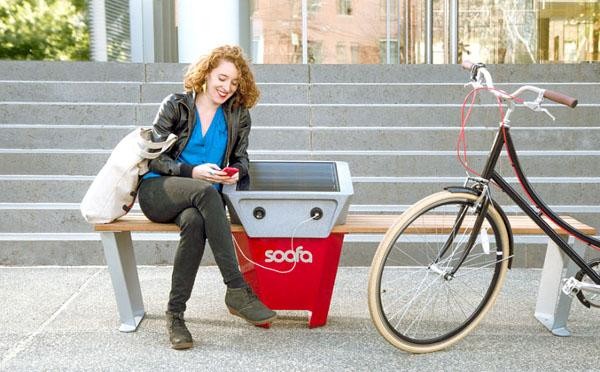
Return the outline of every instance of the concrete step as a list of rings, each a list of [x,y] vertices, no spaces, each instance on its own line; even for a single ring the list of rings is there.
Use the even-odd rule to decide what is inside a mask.
[[[377,104],[373,105],[365,104],[313,104],[311,108],[311,123],[315,126],[349,127],[376,126],[423,126],[437,126],[460,127],[461,117],[461,104],[440,105],[418,104],[411,105]],[[511,117],[511,123],[513,127],[530,127],[551,128],[557,126],[582,126],[591,127],[596,126],[597,118],[600,114],[600,105],[591,104],[579,106],[573,109],[557,104],[548,104],[544,106],[556,117],[555,121],[543,113],[533,112],[527,109],[517,110]],[[495,105],[474,108],[470,117],[468,126],[496,126],[499,120],[498,107]]]
[[[61,81],[112,81],[181,82],[189,64],[171,63],[154,63],[150,64],[107,62],[83,62],[7,61],[0,61],[0,80],[12,80]],[[251,69],[257,82],[287,83],[294,82],[301,83],[308,82],[308,65],[252,65]]]
[[[448,186],[461,186],[464,182],[464,177],[353,177],[354,191],[351,203],[358,204],[411,204],[430,194],[437,192]],[[48,176],[44,177],[40,176],[21,177],[17,176],[0,176],[0,188],[5,191],[0,194],[0,203],[79,203],[93,180],[93,176],[62,176],[56,177]],[[600,206],[598,195],[600,191],[600,177],[584,178],[532,177],[530,181],[536,191],[548,204],[557,205],[586,206]],[[497,194],[498,200],[503,203],[510,203],[498,189],[493,189]],[[515,189],[521,190],[515,178],[507,178]]]
[[[389,152],[357,152],[348,151],[344,152],[318,152],[311,156],[311,160],[336,160],[348,162],[352,176],[411,177],[437,177],[444,176],[465,177],[465,171],[457,159],[456,151],[419,151],[411,152],[407,151]],[[580,152],[576,151],[556,152],[543,151],[539,152],[519,152],[520,164],[529,177],[580,177],[597,176],[596,172],[590,171],[590,169],[596,169],[600,161],[600,152]],[[476,170],[482,170],[487,156],[487,151],[479,151],[477,152],[469,152],[467,158],[470,167]],[[505,154],[500,157],[499,170],[503,175],[512,176],[514,173]]]
[[[92,226],[83,219],[76,204],[70,205],[53,204],[45,206],[27,205],[18,209],[7,207],[13,207],[0,204],[5,220],[0,228],[0,241],[5,240],[12,236],[18,236],[27,241],[39,234],[72,234],[93,233]],[[600,227],[600,219],[597,207],[584,208],[558,205],[552,206],[555,211],[561,215],[569,215],[591,226]],[[362,213],[390,213],[399,214],[410,206],[393,204],[385,205],[370,205],[351,204],[350,211],[358,209]],[[517,211],[514,206],[502,205],[507,214],[523,214]],[[368,237],[360,237],[354,239],[368,240]]]
[[[27,204],[25,205],[0,205],[1,210],[3,217],[3,223],[0,227],[0,233],[38,233],[42,232],[49,233],[71,233],[92,232],[92,226],[84,220],[79,210],[79,205],[75,204],[66,206],[55,203],[50,203],[46,205]]]
[[[150,103],[158,105],[169,94],[184,91],[183,85],[180,81],[176,83],[162,82],[151,83],[135,82],[80,82],[32,81],[0,81],[0,102],[67,102],[90,103]],[[261,83],[257,85],[261,93],[260,103],[308,103],[309,98],[308,94],[309,88],[308,84],[282,83]]]
[[[0,80],[13,81],[123,81],[150,82],[181,82],[189,64],[167,63],[140,64],[136,63],[98,62],[65,62],[29,61],[0,61]],[[253,65],[251,68],[257,82],[284,83],[308,83],[309,65]]]
[[[122,138],[136,127],[123,125],[109,126],[69,126],[65,125],[47,126],[20,126],[0,125],[0,148],[9,149],[101,149],[112,150]],[[303,150],[311,147],[310,142],[311,133],[308,128],[288,127],[262,127],[258,126],[253,128],[250,138],[250,149],[297,150]]]
[[[41,81],[144,81],[145,77],[145,64],[129,63],[103,62],[73,62],[17,61],[0,61],[0,80]]]
[[[160,104],[105,103],[80,103],[0,102],[0,111],[4,115],[0,118],[1,124],[89,125],[110,125],[151,126]],[[267,104],[254,108],[251,112],[253,126],[308,126],[310,122],[309,113],[311,108],[307,105]]]
[[[333,83],[464,83],[468,81],[468,72],[456,65],[435,65],[435,69],[428,65],[262,65],[251,65],[256,82]],[[188,64],[168,63],[139,64],[133,63],[99,62],[56,62],[34,61],[0,61],[0,80],[37,80],[60,81],[118,81],[177,82],[182,80]],[[579,82],[595,82],[600,74],[600,67],[596,64],[566,64],[528,65],[523,67],[508,65],[487,65],[496,83]]]
[[[301,64],[291,65],[270,65],[259,64],[250,66],[253,72],[256,83],[309,83],[309,72],[310,66]],[[154,63],[145,65],[145,82],[182,82],[184,74],[188,67],[188,64],[167,63]]]
[[[466,83],[469,79],[469,72],[456,65],[346,65],[324,64],[310,64],[310,82],[315,83],[439,83]],[[491,73],[495,83],[517,83],[521,84],[530,83],[534,84],[539,82],[550,83],[597,82],[600,75],[600,66],[596,64],[585,64],[553,64],[519,65],[508,64],[494,65],[487,65],[488,69]]]
[[[379,151],[412,150],[451,151],[456,149],[459,132],[459,128],[415,127],[403,127],[399,128],[379,127],[348,128],[344,127],[289,127],[255,126],[250,134],[250,150],[273,150],[286,151],[303,150],[326,151]],[[135,127],[119,125],[113,126],[87,125],[73,126],[62,125],[50,126],[0,125],[0,148],[9,149],[103,149],[110,150]],[[586,151],[595,151],[600,143],[600,128],[562,127],[549,131],[541,131],[536,128],[515,128],[511,131],[515,145],[519,150]],[[490,148],[497,131],[496,128],[469,127],[466,132],[467,150],[482,151]]]
[[[250,151],[250,158],[254,160],[311,160],[330,161],[335,160],[348,162],[352,176],[409,177],[438,177],[445,176],[463,177],[465,173],[457,158],[455,151],[377,151],[370,152],[358,151]],[[0,175],[74,175],[95,176],[108,158],[111,150],[51,150],[29,149],[0,149]],[[529,177],[582,177],[597,176],[596,170],[600,161],[600,151],[570,151],[556,152],[544,151],[538,152],[530,151],[520,153],[519,157],[521,165]],[[487,151],[477,151],[468,153],[469,166],[477,170],[482,169]],[[501,174],[512,175],[513,171],[508,163],[506,156],[501,156],[500,167]]]
[[[78,207],[84,193],[118,141],[135,126],[151,125],[161,100],[168,94],[182,90],[182,80],[187,64],[152,64],[21,62],[0,62],[0,186],[5,192],[1,194],[0,264],[104,264],[98,237],[80,215]],[[442,186],[463,184],[464,171],[457,161],[455,151],[462,102],[469,89],[463,86],[469,75],[458,66],[396,65],[252,65],[262,96],[259,105],[251,111],[253,128],[250,149],[251,159],[311,160],[339,160],[349,162],[355,189],[351,212],[400,213],[422,196],[440,190]],[[518,148],[522,149],[520,161],[540,195],[560,213],[572,215],[593,226],[600,226],[600,206],[597,201],[599,160],[597,119],[600,114],[600,67],[594,63],[577,65],[489,66],[498,87],[510,91],[518,84],[529,83],[575,96],[581,105],[573,110],[549,103],[545,106],[558,118],[554,122],[543,114],[520,109],[512,117],[513,136]],[[470,166],[480,170],[498,122],[498,109],[493,99],[482,94],[476,103],[467,131]],[[178,234],[169,236],[133,236],[139,264],[171,263]],[[381,236],[347,236],[341,265],[368,265]],[[541,264],[545,245],[538,240],[519,243],[515,261]],[[494,193],[510,213],[515,213],[515,206],[498,192]],[[502,155],[501,172],[512,177],[512,171]]]
[[[259,103],[263,104],[268,103],[276,103],[305,104],[309,102],[309,85],[301,83],[257,83],[260,93],[260,98]],[[183,83],[146,83],[141,85],[141,102],[146,103],[160,103],[167,96],[172,93],[183,91]]]
[[[253,124],[259,126],[322,126],[344,127],[387,126],[394,127],[403,126],[460,127],[460,105],[454,104],[445,105],[435,104],[315,104],[273,104],[263,103],[251,110]],[[106,103],[0,102],[0,109],[4,113],[0,124],[64,124],[75,125],[79,124],[112,125],[151,125],[160,104]],[[600,105],[590,104],[572,109],[556,105],[545,105],[556,118],[553,122],[548,116],[525,109],[518,110],[511,118],[513,127],[539,127],[550,128],[558,126],[577,126],[594,127],[600,112]],[[499,117],[497,107],[493,105],[477,107],[472,113],[468,126],[495,126]]]
[[[314,83],[310,85],[310,102],[314,104],[364,104],[368,103],[379,104],[422,104],[427,103],[436,104],[462,104],[471,89],[460,83],[452,84],[440,82],[424,84],[414,83],[399,83],[395,84],[389,83]],[[566,83],[564,84],[541,84],[535,85],[541,88],[556,91],[578,99],[580,104],[600,104],[600,83]],[[484,92],[478,92],[476,103],[494,103],[495,99],[491,94]],[[509,84],[497,84],[496,87],[509,93],[513,92],[521,85]],[[528,100],[532,100],[536,98],[530,94],[522,97]],[[551,104],[551,100],[545,102]]]
[[[339,127],[321,128],[315,127],[312,131],[312,150],[333,150],[346,151],[350,150],[371,151],[415,150],[448,151],[455,149],[459,133],[459,128],[392,128],[388,127],[368,128],[353,128]],[[555,128],[551,131],[543,131],[536,128],[522,128],[516,127],[511,131],[515,145],[517,149],[526,150],[596,150],[600,141],[600,128]],[[481,151],[491,148],[498,128],[491,128],[469,127],[466,132],[466,138],[469,150]]]
[[[350,104],[461,104],[470,90],[462,84],[436,83],[425,84],[403,83],[398,84],[380,83],[343,84],[327,83],[257,83],[261,93],[260,103],[277,103]],[[153,103],[158,104],[169,94],[183,91],[183,84],[179,82],[114,82],[44,81],[0,81],[0,102],[92,102]],[[580,104],[598,104],[600,100],[600,83],[573,83],[571,84],[538,84],[540,88],[554,90],[578,98]],[[476,103],[495,103],[493,96],[480,91]],[[498,84],[498,88],[511,93],[519,87],[513,84]],[[531,100],[536,97],[527,97]]]
[[[138,105],[130,103],[52,103],[30,102],[0,102],[0,110],[3,114],[0,124],[35,124],[58,125],[62,124],[73,125],[136,125],[139,116],[138,111],[142,110]],[[151,121],[146,124],[150,125]]]
[[[110,150],[47,150],[35,149],[13,150],[0,149],[0,174],[7,175],[96,175],[107,160],[110,154]]]
[[[0,86],[3,88],[0,92],[0,101],[5,102],[81,102],[85,103],[94,102],[135,103],[140,102],[140,83],[136,82],[63,82],[17,81],[0,81]]]
[[[441,190],[448,186],[461,186],[463,182],[462,178],[436,180],[407,178],[398,179],[394,178],[385,179],[378,178],[368,178],[364,179],[354,180],[354,195],[352,199],[352,204],[412,204],[426,196]],[[591,206],[600,208],[598,196],[600,192],[600,178],[595,177],[586,179],[568,179],[562,178],[530,179],[532,186],[538,194],[548,205]],[[513,203],[501,192],[495,188],[491,190],[501,204]],[[521,193],[521,188],[515,179],[511,178],[511,186]]]

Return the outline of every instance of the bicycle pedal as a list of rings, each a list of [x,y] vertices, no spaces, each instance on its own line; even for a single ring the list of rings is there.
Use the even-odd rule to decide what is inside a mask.
[[[574,296],[580,291],[581,283],[581,282],[573,277],[571,277],[567,279],[563,279],[561,289],[564,294],[570,296],[568,297],[572,297]]]

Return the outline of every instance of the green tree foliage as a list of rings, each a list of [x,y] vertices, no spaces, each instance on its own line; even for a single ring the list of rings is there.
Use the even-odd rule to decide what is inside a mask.
[[[85,0],[0,0],[0,59],[21,60],[89,60],[90,48],[89,34],[85,19]]]

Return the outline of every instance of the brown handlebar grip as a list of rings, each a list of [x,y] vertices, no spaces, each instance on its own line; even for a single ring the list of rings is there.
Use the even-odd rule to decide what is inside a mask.
[[[544,97],[558,103],[574,108],[578,105],[578,100],[574,98],[568,96],[561,93],[549,90],[544,91]]]
[[[471,62],[467,60],[464,60],[461,65],[463,69],[468,70],[470,70],[474,64],[474,63]]]

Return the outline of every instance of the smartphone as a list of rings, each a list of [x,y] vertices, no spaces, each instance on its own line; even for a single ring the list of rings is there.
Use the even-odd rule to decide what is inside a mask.
[[[230,177],[236,174],[239,170],[237,168],[231,167],[226,167],[221,170],[224,172]]]

